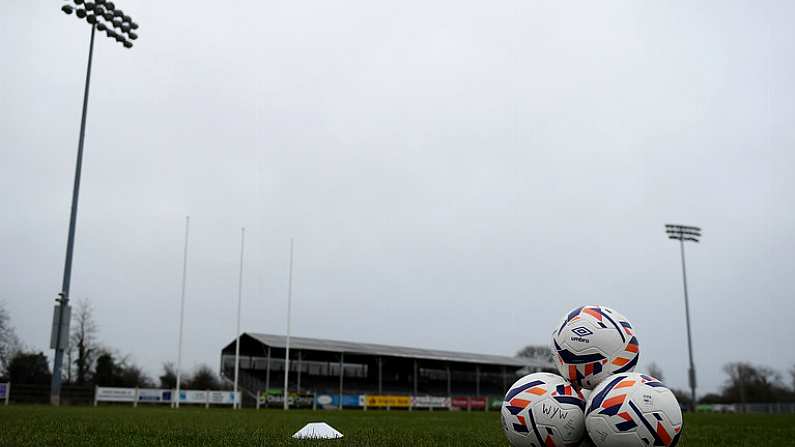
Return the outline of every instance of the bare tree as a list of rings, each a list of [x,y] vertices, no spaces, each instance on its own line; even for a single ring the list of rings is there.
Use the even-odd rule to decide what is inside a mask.
[[[21,344],[13,328],[10,323],[10,316],[5,307],[4,303],[0,301],[0,376],[5,375],[8,370],[8,367],[13,357],[21,348]]]
[[[652,362],[647,366],[647,370],[650,376],[651,376],[657,379],[661,382],[664,382],[664,377],[663,372],[661,368],[656,362]]]
[[[74,316],[72,320],[72,332],[70,338],[70,345],[73,346],[76,358],[74,359],[76,382],[79,386],[87,383],[98,350],[96,338],[97,328],[93,315],[93,308],[88,300],[79,300],[75,308]]]
[[[778,372],[768,367],[755,365],[745,362],[733,362],[724,366],[724,372],[729,376],[724,386],[723,395],[727,401],[743,403],[766,402],[775,402],[785,393],[786,389]]]
[[[176,382],[177,376],[176,369],[175,365],[171,362],[167,362],[163,364],[163,374],[159,378],[161,388],[171,389],[176,387]]]
[[[793,392],[795,392],[795,367],[794,365],[790,371],[790,376],[791,374]]]
[[[154,387],[155,383],[143,370],[141,367],[128,360],[120,365],[119,375],[121,386],[128,387]]]
[[[74,348],[70,345],[65,352],[66,358],[66,362],[64,366],[66,375],[66,383],[71,384],[73,379],[72,373],[74,368],[73,367],[73,358]]]
[[[550,347],[546,346],[532,345],[528,345],[523,348],[517,352],[516,357],[553,361],[552,351]]]
[[[215,390],[220,389],[221,384],[218,376],[212,368],[207,365],[203,364],[198,366],[190,377],[186,378],[185,389],[205,390]]]

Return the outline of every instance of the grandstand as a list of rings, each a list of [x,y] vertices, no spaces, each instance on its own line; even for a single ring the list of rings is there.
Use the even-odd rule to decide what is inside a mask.
[[[296,337],[290,337],[290,370],[288,391],[292,393],[324,393],[337,395],[352,394],[435,396],[502,396],[509,385],[522,375],[531,372],[554,369],[554,365],[549,361],[495,355],[466,353],[375,344]],[[286,336],[254,333],[243,333],[240,338],[240,387],[252,397],[265,390],[283,390]],[[221,351],[221,374],[230,380],[234,375],[235,343],[234,339]]]

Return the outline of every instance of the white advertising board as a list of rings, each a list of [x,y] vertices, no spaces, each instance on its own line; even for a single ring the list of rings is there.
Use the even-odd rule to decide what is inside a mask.
[[[412,406],[416,408],[448,408],[450,405],[450,399],[446,397],[426,396],[414,396],[412,399]]]
[[[219,405],[233,405],[235,402],[235,393],[232,391],[209,391],[209,403]],[[238,392],[238,399],[240,399],[240,392]]]
[[[207,403],[207,391],[187,390],[181,390],[179,394],[179,402],[191,404],[191,403],[198,404],[203,404]]]
[[[95,402],[129,402],[135,405],[139,403],[171,403],[176,394],[174,390],[166,389],[146,389],[126,388],[96,387]],[[235,393],[232,391],[215,391],[181,390],[179,394],[179,402],[187,404],[222,405],[234,405],[235,401]],[[2,399],[2,388],[0,388],[0,399]],[[239,391],[236,397],[241,398]]]
[[[114,402],[135,402],[136,388],[121,388],[97,387],[96,390],[95,401]]]

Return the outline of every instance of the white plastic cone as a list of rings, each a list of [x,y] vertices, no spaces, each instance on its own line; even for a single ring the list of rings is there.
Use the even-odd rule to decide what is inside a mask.
[[[314,423],[309,423],[293,435],[292,437],[298,439],[335,439],[344,437],[341,433],[326,423],[324,422],[316,422]]]

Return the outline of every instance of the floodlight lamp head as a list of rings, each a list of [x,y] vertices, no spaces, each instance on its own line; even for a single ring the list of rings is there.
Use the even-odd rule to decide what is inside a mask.
[[[106,2],[105,5],[106,9],[110,11],[114,10],[115,8],[115,6],[113,2]]]
[[[124,47],[130,49],[133,47],[133,43],[129,41],[125,40],[123,43]]]
[[[69,5],[63,5],[61,9],[65,14],[69,15],[73,13],[74,11],[73,7]]]

